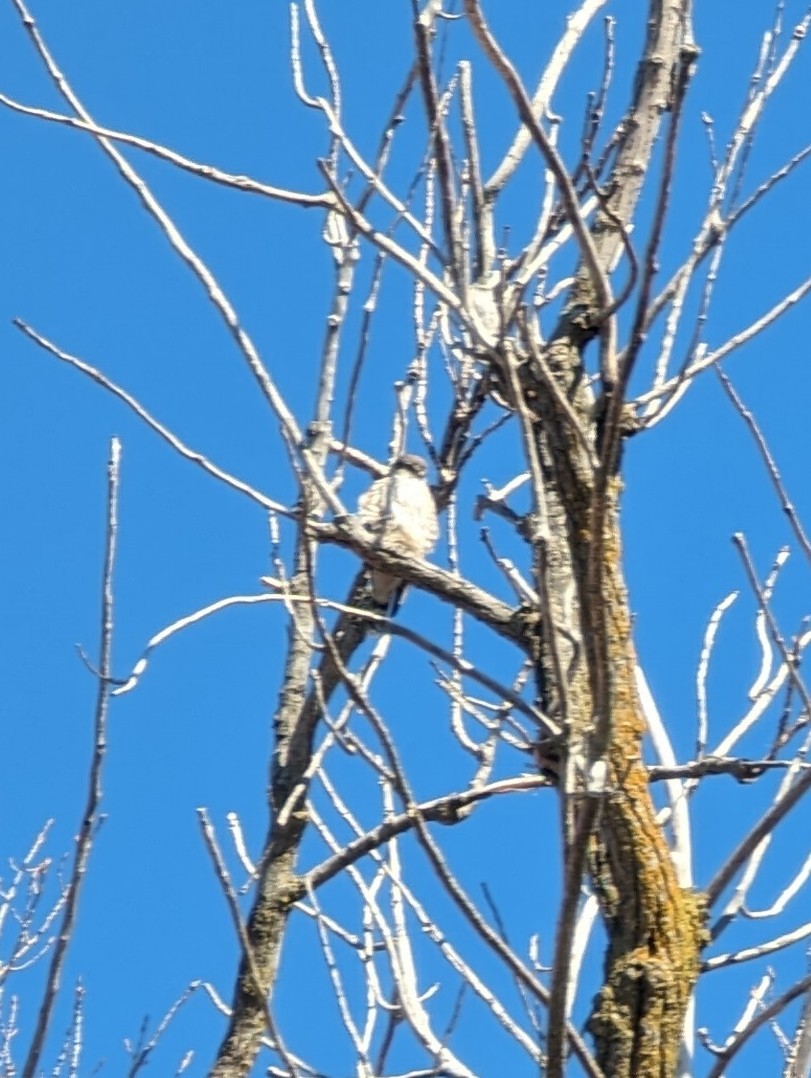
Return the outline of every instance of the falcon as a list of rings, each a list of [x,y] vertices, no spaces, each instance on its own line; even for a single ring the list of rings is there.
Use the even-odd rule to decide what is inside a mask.
[[[439,534],[437,511],[431,489],[426,480],[427,469],[425,461],[417,455],[405,454],[394,460],[388,475],[376,480],[358,500],[358,520],[376,536],[381,546],[401,554],[422,558],[433,549]],[[396,614],[404,589],[403,580],[380,569],[370,568],[370,577],[372,596],[376,606],[390,615]]]

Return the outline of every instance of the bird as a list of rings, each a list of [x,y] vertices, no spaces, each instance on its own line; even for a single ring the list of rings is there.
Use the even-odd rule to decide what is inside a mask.
[[[393,461],[388,474],[374,481],[358,500],[358,519],[378,540],[381,546],[401,554],[422,558],[434,548],[439,534],[438,516],[433,495],[426,478],[427,468],[425,461],[417,454],[403,454]],[[393,617],[399,608],[405,588],[403,580],[383,570],[371,567],[369,572],[372,600],[377,609]]]

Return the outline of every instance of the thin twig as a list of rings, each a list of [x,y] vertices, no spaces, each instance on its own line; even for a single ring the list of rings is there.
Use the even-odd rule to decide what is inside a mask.
[[[550,781],[541,775],[522,775],[514,778],[496,781],[476,788],[448,794],[417,804],[400,814],[394,815],[340,848],[334,856],[311,869],[296,886],[295,893],[297,898],[304,896],[310,887],[317,888],[339,875],[344,869],[384,845],[396,836],[407,833],[415,828],[417,815],[427,822],[437,822],[449,825],[460,823],[469,817],[463,810],[472,805],[503,795],[533,791],[550,787]]]
[[[475,245],[474,279],[482,278],[490,271],[495,254],[495,245],[491,207],[485,196],[481,174],[481,166],[472,87],[471,66],[469,61],[462,61],[459,66],[460,76],[460,101],[463,133],[466,147]]]
[[[797,928],[797,929],[755,946],[728,953],[715,956],[706,960],[702,964],[702,972],[708,972],[760,958],[772,954],[806,938],[811,934],[811,921]]]
[[[811,543],[802,526],[793,503],[790,499],[784,485],[778,468],[762,432],[751,411],[747,408],[726,374],[720,366],[716,366],[715,371],[726,393],[749,430],[757,446],[759,452],[769,474],[770,479],[779,499],[783,510],[795,535],[807,558],[811,561]]]
[[[25,105],[1,93],[0,103],[14,111],[59,124],[91,134],[97,138],[104,138],[140,149],[183,170],[213,182],[248,193],[257,194],[273,199],[307,208],[334,209],[336,205],[335,197],[328,192],[315,195],[271,186],[244,175],[233,174],[192,160],[151,140],[105,127],[88,120],[84,120],[43,109]]]
[[[299,453],[319,493],[336,512],[343,512],[343,508],[320,469],[305,447],[297,422],[263,363],[251,338],[241,323],[236,311],[208,267],[187,242],[143,179],[109,140],[101,136],[95,136],[98,144],[115,165],[120,175],[133,189],[147,212],[159,226],[173,250],[192,271],[206,291],[215,308],[228,328],[262,393],[278,420],[284,443],[288,452],[294,459]],[[23,0],[12,0],[26,31],[57,89],[78,115],[87,123],[92,123],[92,119],[56,64]]]
[[[635,404],[640,405],[665,397],[670,397],[687,385],[701,372],[721,362],[724,358],[756,337],[811,292],[811,276],[808,276],[802,283],[776,303],[764,314],[713,351],[702,355],[689,364],[678,374],[655,388],[644,393],[635,399]]]
[[[181,995],[174,1001],[158,1024],[154,1033],[147,1042],[139,1048],[127,1072],[127,1078],[134,1078],[150,1061],[150,1057],[174,1018],[181,1009],[201,986],[202,982],[194,981],[189,984]]]
[[[60,928],[49,966],[46,983],[33,1035],[22,1071],[22,1078],[35,1078],[60,986],[61,975],[68,949],[74,934],[82,885],[85,881],[94,838],[98,828],[100,805],[103,793],[102,778],[107,746],[107,727],[114,618],[113,578],[118,536],[118,505],[121,445],[117,438],[112,438],[108,466],[106,532],[101,604],[100,649],[98,664],[99,673],[94,723],[94,744],[88,779],[87,799],[76,843],[76,852]]]
[[[765,616],[771,637],[787,667],[789,677],[801,699],[806,716],[811,719],[811,699],[802,678],[797,671],[798,661],[795,654],[790,653],[777,625],[766,595],[760,585],[743,533],[734,533],[733,543],[740,554],[751,586],[758,600],[760,610]]]
[[[796,760],[757,759],[753,760],[734,757],[721,757],[707,755],[698,760],[683,764],[651,765],[647,768],[649,780],[654,782],[678,779],[698,780],[707,776],[726,775],[741,783],[750,783],[759,778],[768,771],[783,771],[793,767],[798,770],[806,770],[811,768],[811,763],[803,763],[798,769]]]
[[[718,900],[747,858],[763,839],[772,833],[780,822],[811,788],[811,769],[808,769],[796,782],[780,800],[770,806],[757,823],[741,841],[716,874],[706,889],[705,894],[708,907],[712,907]]]
[[[811,974],[797,982],[797,983],[767,1006],[742,1029],[722,1051],[718,1053],[718,1057],[713,1067],[708,1073],[707,1078],[722,1078],[727,1072],[729,1063],[738,1054],[741,1049],[760,1028],[779,1014],[792,1002],[811,988]]]
[[[709,716],[707,690],[707,681],[709,666],[721,620],[728,608],[737,600],[739,593],[735,591],[730,593],[717,604],[708,622],[704,635],[696,675],[697,715],[696,751],[697,760],[701,759],[706,749],[709,733]]]
[[[433,27],[433,5],[427,4],[422,12],[414,19],[414,28],[417,47],[417,60],[432,147],[431,157],[435,163],[439,179],[440,199],[450,272],[459,295],[463,298],[467,283],[464,277],[460,234],[456,218],[456,194],[454,188],[454,174],[450,143],[445,124],[432,62],[430,40]]]
[[[18,317],[12,323],[44,350],[87,376],[125,404],[152,430],[168,444],[181,456],[189,460],[221,482],[245,495],[265,509],[294,520],[298,514],[294,511],[268,497],[236,477],[220,468],[198,451],[191,448],[156,419],[151,414],[138,400],[96,368],[59,348]]]

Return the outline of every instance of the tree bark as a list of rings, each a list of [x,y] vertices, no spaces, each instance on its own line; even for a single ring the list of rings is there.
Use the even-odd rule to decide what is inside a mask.
[[[308,689],[314,620],[309,606],[298,605],[296,623],[291,625],[287,664],[274,725],[275,737],[270,792],[271,823],[261,863],[256,895],[246,928],[252,955],[242,955],[236,983],[229,1025],[211,1073],[212,1078],[233,1078],[249,1073],[268,1025],[268,996],[275,983],[287,919],[299,895],[296,860],[307,821],[306,803],[307,791],[306,772],[312,758],[313,737],[322,708],[340,682],[340,670],[329,652],[325,653],[319,668],[319,687]],[[342,662],[347,663],[368,632],[368,624],[358,617],[342,613],[332,637]],[[365,571],[359,572],[350,590],[348,605],[357,606],[364,591]],[[291,579],[292,594],[308,594],[309,578],[304,568]]]
[[[669,1078],[676,1073],[686,1008],[698,973],[699,954],[704,938],[701,897],[681,889],[662,830],[657,824],[641,753],[645,724],[635,687],[635,659],[627,594],[621,569],[619,450],[602,444],[603,425],[615,386],[603,383],[604,398],[595,405],[587,388],[584,350],[600,331],[605,312],[599,311],[590,270],[583,264],[542,366],[531,350],[522,358],[521,405],[531,411],[543,487],[544,519],[535,549],[536,585],[546,600],[537,664],[543,709],[564,726],[559,763],[565,845],[566,890],[558,930],[549,1036],[548,1075],[563,1076],[565,1064],[564,1022],[571,933],[583,871],[589,869],[609,936],[604,983],[596,999],[590,1021],[599,1065],[610,1078]],[[649,8],[648,35],[621,144],[608,185],[612,194],[592,233],[600,267],[606,274],[622,241],[621,228],[632,220],[664,110],[670,107],[684,64],[695,60],[688,0],[652,1]],[[550,375],[569,402],[600,462],[595,469],[571,419],[556,404],[546,385]]]

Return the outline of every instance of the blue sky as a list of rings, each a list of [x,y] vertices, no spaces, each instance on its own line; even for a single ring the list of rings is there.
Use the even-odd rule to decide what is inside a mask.
[[[32,345],[10,323],[15,316],[120,383],[191,445],[276,499],[293,497],[276,424],[212,305],[89,137],[0,109],[3,258],[0,262],[0,436],[5,526],[0,533],[3,617],[0,681],[4,774],[0,788],[1,856],[20,857],[46,818],[54,817],[49,854],[69,849],[84,798],[95,686],[73,647],[97,651],[106,462],[111,434],[123,441],[120,551],[116,581],[115,670],[125,675],[154,631],[224,595],[257,593],[259,576],[270,570],[267,524],[260,509],[177,458],[115,400]],[[67,1026],[70,984],[81,974],[87,991],[86,1072],[104,1058],[106,1074],[124,1073],[123,1036],[135,1037],[144,1014],[156,1020],[193,977],[212,981],[228,999],[237,951],[232,928],[197,829],[195,806],[206,805],[224,837],[225,812],[238,812],[254,852],[264,837],[269,728],[286,637],[283,611],[270,606],[232,609],[181,634],[156,653],[139,687],[112,707],[103,825],[94,850],[56,1030]],[[672,418],[626,450],[626,562],[640,657],[679,754],[689,758],[695,737],[695,667],[706,618],[722,596],[739,587],[742,595],[723,626],[711,683],[711,719],[717,740],[742,709],[759,660],[751,629],[754,606],[729,536],[743,530],[762,574],[790,534],[749,437],[710,373],[693,388]],[[296,102],[290,82],[285,4],[88,3],[38,5],[33,13],[58,62],[97,121],[173,147],[191,158],[283,186],[322,190],[314,160],[326,151],[322,122]],[[133,151],[127,153],[226,291],[302,425],[308,420],[332,277],[319,210],[300,210],[219,188]],[[734,42],[724,5],[699,4],[695,32],[703,53],[688,102],[661,278],[685,255],[705,205],[710,173],[700,114],[711,113],[722,149],[737,115],[772,5],[753,2],[736,6]],[[549,959],[557,856],[553,796],[506,802],[442,837],[464,883],[491,885],[518,950],[538,930]],[[807,173],[800,169],[731,239],[704,337],[713,348],[761,313],[808,275]],[[810,313],[802,306],[733,356],[726,369],[761,423],[800,514],[811,520],[805,446],[811,376],[804,355]],[[410,58],[409,4],[324,0],[321,16],[345,71],[345,122],[362,151],[370,152]],[[446,709],[424,658],[395,641],[389,681],[378,692],[425,797],[453,787]],[[410,302],[401,271],[387,270],[355,437],[364,449],[384,459],[393,404],[388,388],[411,358]],[[352,1066],[329,1042],[337,1018],[324,1002],[323,1042],[301,1018],[301,996],[325,979],[310,931],[292,929],[277,1016],[293,1048],[340,1077]],[[777,779],[742,788],[721,777],[703,791],[695,838],[697,882],[703,883],[767,802]],[[765,113],[744,189],[750,191],[808,141],[809,57],[803,51]],[[9,3],[0,6],[0,91],[27,104],[63,110]],[[529,4],[502,0],[492,25],[530,83],[560,32],[566,5],[540,17]],[[196,1048],[190,1073],[203,1075],[223,1028],[202,996],[179,1018],[153,1067],[169,1075],[187,1047]],[[735,1019],[763,964],[709,979],[701,1020],[720,1038]],[[565,153],[576,147],[583,97],[599,77],[599,20],[554,103],[573,119],[561,142]],[[475,56],[486,170],[513,133],[511,107]],[[465,528],[482,479],[504,483],[517,468],[514,435],[503,433],[480,456],[461,492]],[[625,100],[645,5],[634,1],[607,7],[621,19],[612,117]],[[807,612],[807,567],[796,552],[775,599],[786,636]],[[800,809],[777,844],[759,898],[804,858]],[[497,1074],[497,1048],[483,1039],[472,1009],[455,1042],[482,1075]],[[391,177],[404,186],[423,139],[420,111],[412,101]],[[413,595],[401,617],[446,639],[447,612]],[[330,551],[323,587],[341,599],[356,568],[352,557]],[[462,566],[484,586],[508,596],[474,538]],[[517,237],[534,174],[528,165],[510,209]],[[470,655],[482,662],[502,657],[502,645],[473,632]],[[800,952],[781,959],[779,992],[806,969]],[[764,1037],[746,1065],[777,1066],[773,1042]],[[472,50],[460,27],[448,47],[448,65]],[[348,319],[346,357],[352,356],[360,319],[357,301]],[[37,978],[21,979],[24,1030]],[[442,975],[435,954],[425,947],[424,984]],[[774,931],[802,923],[802,909],[790,907]],[[408,708],[392,686],[414,672]],[[337,884],[329,899],[343,912],[352,901]],[[311,50],[304,54],[313,88],[321,91]],[[442,896],[427,883],[437,911],[450,918]],[[802,5],[788,3],[787,26],[802,16]],[[720,949],[751,938],[735,930]],[[517,1056],[514,1073],[528,1073],[526,1057]]]

